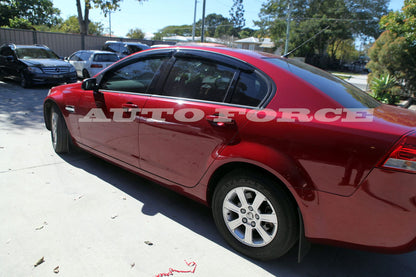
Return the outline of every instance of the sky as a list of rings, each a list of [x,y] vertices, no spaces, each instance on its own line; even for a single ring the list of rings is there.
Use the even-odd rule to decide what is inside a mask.
[[[123,0],[120,5],[120,10],[111,14],[111,27],[113,36],[118,36],[125,37],[128,31],[131,29],[139,28],[148,35],[156,32],[166,26],[171,25],[193,24],[195,0],[150,0],[140,3],[136,0]],[[246,20],[246,27],[256,28],[253,21],[258,19],[258,15],[262,5],[267,0],[244,0],[243,2],[245,11],[244,16]],[[229,18],[229,11],[233,4],[233,0],[206,0],[206,15],[213,13],[221,14],[225,17]],[[55,7],[60,9],[62,18],[66,19],[70,16],[77,15],[76,4],[76,0],[52,0]],[[90,11],[90,20],[94,22],[98,22],[102,23],[105,29],[105,33],[109,33],[109,18],[104,16],[102,12],[98,9],[94,9]],[[393,10],[399,10],[403,5],[404,0],[391,0],[389,8]],[[203,0],[198,0],[197,7],[197,13],[196,20],[202,19],[202,4]]]

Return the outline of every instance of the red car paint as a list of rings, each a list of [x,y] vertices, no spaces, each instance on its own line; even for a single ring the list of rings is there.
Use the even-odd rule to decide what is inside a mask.
[[[416,249],[416,173],[383,168],[383,163],[398,141],[416,130],[416,112],[381,104],[374,108],[372,122],[321,122],[315,119],[308,122],[254,122],[247,119],[246,112],[254,108],[186,99],[178,99],[150,94],[131,94],[85,91],[79,83],[53,88],[45,100],[45,122],[49,129],[48,108],[53,101],[60,108],[75,144],[96,155],[120,166],[164,185],[193,199],[209,205],[216,174],[230,166],[248,165],[272,174],[284,184],[295,199],[303,218],[306,238],[314,241],[338,245],[346,245],[388,252],[404,252]],[[324,108],[348,108],[310,82],[302,78],[285,68],[268,61],[276,56],[224,48],[182,47],[171,51],[191,50],[203,53],[217,54],[250,64],[267,76],[272,86],[272,97],[263,108],[277,111],[284,108],[306,108],[313,114]],[[172,114],[163,114],[164,121],[153,120],[151,112],[138,115],[130,123],[79,123],[92,108],[102,108],[106,118],[112,118],[111,108],[122,108],[146,109],[162,108],[169,109],[198,109],[204,112],[204,119],[196,122],[181,122]],[[232,123],[218,124],[211,119],[218,117],[217,109],[232,109]],[[133,56],[156,53],[163,48],[143,51]],[[75,107],[75,114],[66,110],[67,105]],[[130,112],[126,109],[125,118],[130,117]],[[104,71],[112,70],[114,65]]]

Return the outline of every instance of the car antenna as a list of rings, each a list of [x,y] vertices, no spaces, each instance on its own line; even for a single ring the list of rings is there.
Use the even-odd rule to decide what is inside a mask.
[[[309,39],[301,44],[301,45],[298,46],[294,49],[287,53],[282,56],[282,57],[286,58],[295,51],[297,50],[304,45],[313,39],[321,33],[330,27],[329,24],[328,26],[321,30]]]

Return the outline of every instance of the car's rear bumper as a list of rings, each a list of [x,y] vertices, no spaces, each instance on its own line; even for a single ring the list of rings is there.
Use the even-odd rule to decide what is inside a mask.
[[[383,170],[376,168],[370,174],[354,194],[350,198],[322,192],[310,192],[309,199],[312,201],[304,202],[307,206],[300,207],[304,218],[306,236],[314,241],[342,245],[348,245],[370,250],[393,253],[409,252],[416,249],[416,175],[414,174]]]

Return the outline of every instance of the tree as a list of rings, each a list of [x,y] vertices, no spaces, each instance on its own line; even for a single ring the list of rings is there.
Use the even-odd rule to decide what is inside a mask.
[[[232,31],[232,35],[237,36],[238,36],[238,34],[242,29],[245,25],[244,12],[245,12],[243,4],[243,0],[234,0],[233,6],[231,8],[229,12],[230,16],[230,22],[234,25],[234,29]]]
[[[191,36],[192,34],[192,25],[179,25],[181,26],[175,25],[170,25],[163,28],[156,33],[154,39],[157,40],[161,40],[164,38],[162,37],[171,36]],[[196,35],[199,36],[201,32],[199,29],[196,29]]]
[[[221,32],[217,32],[217,38],[225,34],[223,32],[227,29],[223,27],[230,26],[232,26],[232,23],[226,18],[220,14],[218,14],[212,13],[214,14],[210,14],[205,17],[205,21],[206,29],[205,36],[210,37],[215,37],[216,35],[216,29],[220,26],[222,25],[221,29],[223,30]],[[202,26],[202,20],[198,20],[200,21],[196,22],[196,26]]]
[[[70,33],[80,33],[80,27],[76,16],[71,16],[61,24],[57,27],[59,32]],[[89,22],[89,35],[102,35],[104,30],[103,25],[100,23]]]
[[[373,46],[369,51],[370,61],[367,66],[371,71],[369,78],[369,82],[374,79],[389,75],[393,77],[401,87],[403,92],[408,95],[416,96],[416,17],[416,0],[405,0],[403,10],[396,12],[392,12],[382,18],[380,26],[386,30],[376,41]]]
[[[5,25],[10,26],[10,22],[13,22],[14,26],[22,25],[27,25],[27,23],[23,24],[24,20],[30,23],[30,25],[43,25],[52,26],[57,24],[61,22],[60,14],[60,10],[53,7],[52,1],[48,0],[26,0],[22,1],[12,0],[7,0],[5,1],[0,1],[0,26]]]
[[[93,7],[101,9],[106,17],[108,13],[112,11],[116,11],[120,7],[119,4],[121,0],[84,0],[84,11],[83,13],[81,2],[81,0],[76,0],[77,12],[78,16],[78,20],[80,28],[80,33],[85,35],[89,33],[88,30],[90,21],[89,20],[89,12]],[[142,2],[147,0],[137,0],[138,2]]]
[[[289,49],[293,49],[325,28],[325,30],[312,40],[295,52],[295,55],[305,56],[307,62],[314,64],[318,66],[325,67],[330,63],[335,61],[335,56],[329,56],[328,49],[329,45],[334,45],[336,41],[352,39],[359,36],[367,36],[374,37],[378,36],[378,29],[377,24],[378,20],[382,15],[387,13],[387,6],[388,0],[373,1],[367,0],[336,0],[330,1],[312,0],[308,1],[300,0],[293,0],[293,3]],[[254,23],[261,28],[263,35],[272,37],[276,45],[281,45],[286,35],[286,24],[289,0],[272,0],[264,3],[259,14],[260,20]]]
[[[256,32],[258,31],[250,28],[244,28],[239,32],[238,37],[241,38],[246,38],[256,36]]]
[[[26,19],[20,18],[14,17],[16,18],[10,19],[9,20],[9,26],[10,28],[19,29],[31,29],[31,30],[35,29],[31,23]]]
[[[144,39],[145,35],[145,34],[141,29],[137,28],[133,29],[130,29],[126,36],[130,38],[137,39]]]

